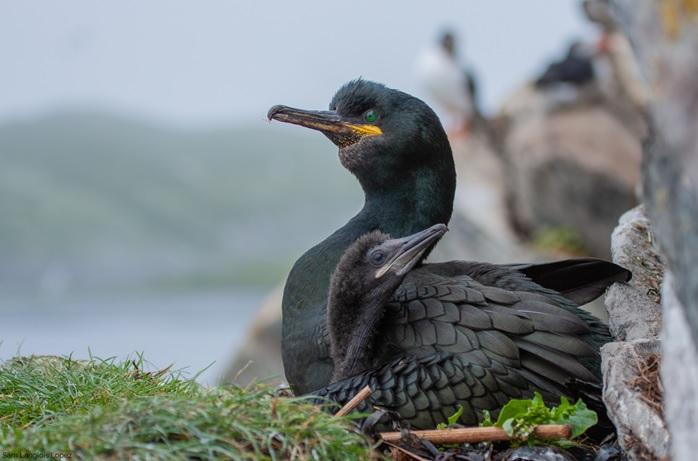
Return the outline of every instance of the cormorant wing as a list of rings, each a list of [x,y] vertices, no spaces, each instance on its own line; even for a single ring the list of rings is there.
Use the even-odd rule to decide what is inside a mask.
[[[509,267],[522,273],[541,286],[556,291],[577,304],[582,305],[592,301],[602,295],[612,283],[629,281],[632,275],[630,271],[610,262],[594,258],[578,258],[539,264],[528,264],[510,265]]]
[[[406,356],[392,361],[374,370],[333,383],[312,394],[344,404],[368,384],[373,392],[356,410],[367,413],[375,405],[398,412],[403,420],[409,423],[412,428],[421,429],[435,428],[438,423],[444,422],[457,411],[459,405],[463,406],[464,411],[460,421],[470,424],[476,424],[483,409],[495,410],[502,407],[511,397],[532,394],[534,387],[514,371],[492,361],[486,365],[474,361],[463,360],[455,354],[438,352],[424,356]],[[497,389],[506,382],[506,389],[515,390],[508,394]],[[378,425],[383,430],[389,429]]]
[[[549,290],[553,290],[579,306],[592,301],[602,295],[609,286],[616,282],[626,282],[631,279],[631,272],[616,264],[600,259],[587,257],[570,259],[546,263],[508,264],[503,265],[479,262],[457,261],[428,265],[431,272],[451,277],[466,274],[484,285],[519,291],[540,291],[541,287]],[[546,295],[556,296],[547,291]]]
[[[344,403],[368,383],[374,392],[369,403],[396,411],[415,428],[431,428],[455,412],[458,405],[464,406],[463,423],[476,424],[483,410],[496,411],[510,399],[529,396],[537,389],[548,401],[557,401],[560,395],[569,394],[566,386],[570,378],[598,382],[598,345],[592,336],[597,333],[607,340],[607,330],[599,324],[596,331],[569,301],[527,280],[529,291],[519,291],[484,285],[468,275],[446,276],[439,274],[440,264],[424,266],[409,273],[386,308],[386,316],[380,331],[385,335],[378,340],[375,369],[330,385],[316,393]],[[526,280],[522,275],[499,266],[500,278],[505,273],[513,274],[512,278]]]

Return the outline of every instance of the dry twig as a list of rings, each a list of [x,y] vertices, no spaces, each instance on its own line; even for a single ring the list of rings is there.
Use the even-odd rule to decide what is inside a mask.
[[[448,444],[475,443],[491,441],[505,441],[513,439],[503,429],[495,427],[472,427],[468,428],[458,428],[438,430],[431,430],[413,431],[409,434],[425,439],[435,444]],[[549,440],[569,438],[571,435],[571,427],[568,425],[539,425],[534,428],[532,435],[541,440]],[[401,432],[385,432],[380,434],[381,438],[386,442],[398,442],[402,437]]]
[[[345,416],[348,414],[363,402],[367,398],[371,395],[372,391],[368,385],[363,388],[348,402],[334,415],[337,416]]]

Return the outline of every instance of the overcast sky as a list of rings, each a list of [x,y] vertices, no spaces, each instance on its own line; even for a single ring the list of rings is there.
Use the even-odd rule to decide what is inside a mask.
[[[477,71],[486,107],[492,111],[504,97],[551,59],[561,55],[572,38],[591,37],[593,28],[585,23],[577,0],[490,0],[407,2],[373,0],[332,1],[140,0],[97,1],[92,0],[0,0],[0,121],[68,108],[103,109],[184,125],[200,125],[262,120],[269,106],[280,103],[311,108],[325,108],[338,85],[359,75],[424,97],[413,74],[415,56],[447,25],[466,40],[464,57]]]

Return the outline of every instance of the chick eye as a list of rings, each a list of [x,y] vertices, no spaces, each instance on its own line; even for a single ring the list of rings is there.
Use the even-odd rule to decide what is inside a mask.
[[[375,110],[371,109],[370,109],[363,114],[363,118],[365,122],[369,123],[373,123],[377,121],[378,119],[378,114]]]
[[[369,256],[371,263],[376,264],[374,265],[379,265],[383,264],[386,258],[384,253],[381,251],[373,251]]]

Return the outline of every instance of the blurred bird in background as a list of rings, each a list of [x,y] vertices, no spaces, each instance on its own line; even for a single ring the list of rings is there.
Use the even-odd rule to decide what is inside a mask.
[[[453,137],[466,137],[474,120],[479,113],[476,79],[470,69],[460,65],[455,33],[450,30],[445,30],[441,34],[437,43],[423,51],[418,57],[416,64],[416,72],[419,79],[432,100],[445,111],[449,119],[446,124],[448,134]]]
[[[538,89],[548,87],[557,83],[564,83],[577,86],[581,86],[588,83],[594,79],[594,71],[592,63],[593,56],[593,52],[580,41],[575,41],[571,45],[565,58],[559,61],[551,63],[542,75],[536,80],[535,84]]]
[[[568,103],[572,103],[579,99],[578,92],[594,82],[595,76],[593,61],[595,50],[590,46],[580,41],[574,41],[569,47],[566,55],[563,59],[550,63],[543,73],[534,81],[536,90],[548,92],[549,103],[553,106]]]

